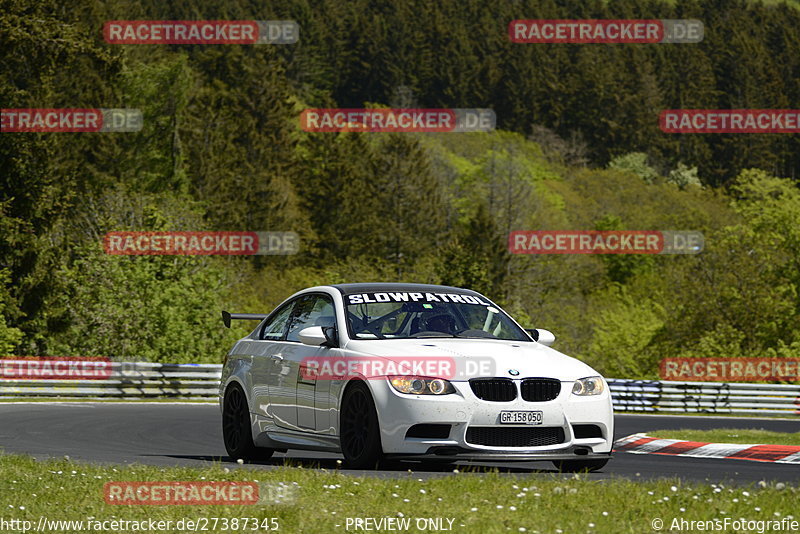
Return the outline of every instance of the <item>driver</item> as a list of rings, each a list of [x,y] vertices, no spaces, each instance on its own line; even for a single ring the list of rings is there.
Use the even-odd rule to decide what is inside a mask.
[[[445,313],[438,314],[429,316],[423,319],[422,330],[425,331],[442,332],[452,334],[454,332],[456,325],[455,319],[449,314]]]

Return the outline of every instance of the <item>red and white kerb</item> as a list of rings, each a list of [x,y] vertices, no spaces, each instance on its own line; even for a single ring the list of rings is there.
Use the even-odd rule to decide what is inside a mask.
[[[634,434],[615,441],[615,452],[624,452],[636,454],[654,454],[687,457],[732,459],[791,464],[800,464],[800,446],[753,444],[732,444],[699,442],[656,438],[641,434]]]

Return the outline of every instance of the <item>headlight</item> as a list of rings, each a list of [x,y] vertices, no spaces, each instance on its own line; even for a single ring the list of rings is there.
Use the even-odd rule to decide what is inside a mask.
[[[583,396],[599,395],[604,392],[605,386],[602,377],[598,376],[590,377],[579,379],[575,381],[571,392],[576,395]]]
[[[447,380],[436,378],[435,379],[415,376],[389,376],[390,383],[395,390],[401,393],[407,394],[426,395],[441,395],[455,393],[455,388]]]

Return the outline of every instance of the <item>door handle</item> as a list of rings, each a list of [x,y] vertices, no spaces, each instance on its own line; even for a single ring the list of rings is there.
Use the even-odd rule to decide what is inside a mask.
[[[282,355],[280,354],[275,354],[271,355],[271,358],[278,361],[282,361],[284,359]]]

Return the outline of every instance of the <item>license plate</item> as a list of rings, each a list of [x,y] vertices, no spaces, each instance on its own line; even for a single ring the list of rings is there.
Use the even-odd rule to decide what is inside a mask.
[[[543,411],[500,411],[500,424],[516,424],[539,425],[543,423]]]

